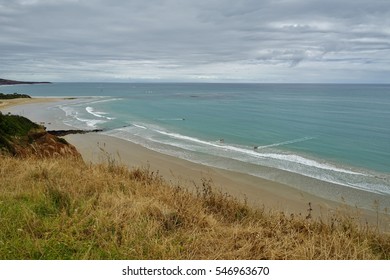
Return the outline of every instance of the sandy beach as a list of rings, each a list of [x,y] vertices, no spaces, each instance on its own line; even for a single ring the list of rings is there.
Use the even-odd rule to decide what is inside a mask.
[[[0,100],[0,109],[3,113],[4,111],[4,110],[10,107],[21,105],[31,104],[42,103],[53,102],[62,100],[59,98],[16,98],[18,99],[14,99]]]
[[[64,102],[70,102],[74,99],[60,98],[53,98],[21,98],[6,100],[0,100],[0,111],[4,114],[11,113],[11,114],[24,116],[39,124],[43,125],[50,130],[71,129],[71,127],[66,125],[62,122],[62,116],[59,111],[60,110],[55,110],[55,106]]]
[[[202,187],[202,180],[211,180],[214,187],[241,200],[246,200],[251,206],[285,212],[285,213],[307,216],[310,202],[312,216],[328,221],[334,212],[348,212],[354,214],[359,213],[362,223],[381,224],[386,229],[389,225],[389,217],[381,213],[378,217],[376,211],[363,210],[346,204],[325,199],[284,184],[245,174],[202,165],[153,151],[128,141],[98,133],[91,133],[81,135],[69,135],[65,137],[67,141],[74,145],[81,154],[85,161],[94,163],[112,161],[132,167],[147,167],[151,170],[160,174],[173,185],[178,185],[193,189],[197,187]],[[11,103],[3,104],[1,111],[5,114],[4,107],[7,112],[22,114],[34,121],[43,123],[50,129],[71,129],[61,122],[62,118],[59,111],[48,111],[44,108],[53,108],[54,103],[65,100],[45,98],[35,98],[27,101],[15,100]]]

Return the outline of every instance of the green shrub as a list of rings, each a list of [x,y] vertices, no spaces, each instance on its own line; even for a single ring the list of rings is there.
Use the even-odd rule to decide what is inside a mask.
[[[8,138],[14,136],[26,136],[29,131],[33,129],[37,129],[41,127],[37,124],[24,117],[15,115],[3,115],[0,111],[0,133],[3,137]]]
[[[19,93],[8,94],[0,93],[0,99],[8,99],[25,98],[30,98],[32,97],[26,94],[17,94]]]

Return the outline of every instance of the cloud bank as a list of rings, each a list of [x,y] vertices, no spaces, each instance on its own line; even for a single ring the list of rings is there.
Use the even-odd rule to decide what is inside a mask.
[[[389,82],[390,72],[390,2],[386,0],[347,0],[343,1],[301,0],[199,0],[195,1],[165,0],[0,0],[0,77],[14,79],[65,81],[142,81],[241,82],[341,82],[384,83]]]

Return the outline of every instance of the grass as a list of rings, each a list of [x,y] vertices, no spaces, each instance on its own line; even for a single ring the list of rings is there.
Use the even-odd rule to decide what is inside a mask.
[[[26,118],[21,116],[13,115],[3,115],[0,111],[0,131],[1,135],[5,137],[18,136],[24,136],[28,134],[32,129],[38,129],[42,127],[38,125]]]
[[[0,259],[390,259],[390,236],[373,228],[358,226],[352,217],[336,216],[326,221],[290,215],[265,209],[254,209],[230,196],[215,190],[209,180],[204,180],[195,193],[187,191],[178,185],[169,185],[159,174],[146,169],[129,169],[112,161],[105,164],[87,164],[73,158],[20,159],[8,156],[0,156]]]
[[[21,139],[26,139],[27,142],[29,132],[32,132],[42,130],[42,127],[41,127],[28,119],[24,117],[15,115],[3,115],[0,111],[0,152],[5,151],[13,153],[14,151],[14,146],[13,142],[18,141]]]

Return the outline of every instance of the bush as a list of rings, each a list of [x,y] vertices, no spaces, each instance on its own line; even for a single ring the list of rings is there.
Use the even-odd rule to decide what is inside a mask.
[[[37,124],[24,117],[15,115],[3,115],[0,111],[0,131],[1,135],[7,138],[14,136],[26,136],[29,131],[33,129],[37,129],[41,127]]]
[[[0,99],[8,99],[25,98],[30,98],[32,97],[26,94],[17,94],[19,93],[8,94],[0,93]]]

